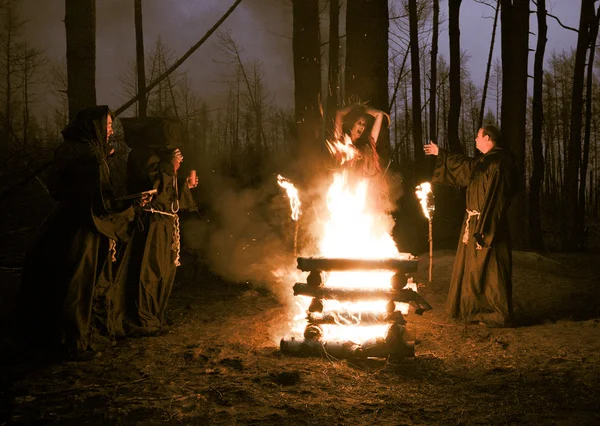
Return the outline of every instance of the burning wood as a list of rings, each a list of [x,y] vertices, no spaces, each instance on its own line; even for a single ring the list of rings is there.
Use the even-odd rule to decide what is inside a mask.
[[[362,270],[385,270],[411,272],[416,272],[418,264],[418,259],[414,257],[407,259],[354,259],[332,258],[305,258],[301,257],[297,259],[298,263],[298,268],[302,271],[339,271]]]
[[[395,311],[390,314],[383,312],[344,312],[338,313],[334,312],[326,313],[321,313],[309,312],[307,319],[310,324],[327,324],[350,325],[368,325],[382,323],[392,323],[405,324],[406,322],[401,312]]]
[[[380,300],[391,300],[396,302],[407,303],[413,302],[424,311],[431,310],[431,306],[416,292],[410,289],[392,290],[362,289],[331,288],[327,287],[310,288],[306,283],[296,283],[293,288],[295,296],[300,295],[313,297],[319,299],[330,299],[357,302],[357,301]]]
[[[364,180],[349,184],[346,174],[335,174],[327,195],[327,205],[330,215],[329,219],[318,223],[323,227],[318,247],[320,255],[313,257],[297,257],[297,269],[309,273],[305,283],[296,283],[293,289],[300,312],[294,317],[293,327],[294,338],[281,340],[280,347],[283,353],[305,355],[326,355],[338,358],[395,357],[414,357],[415,332],[407,327],[405,317],[411,306],[416,314],[431,310],[431,306],[416,292],[417,286],[407,274],[417,271],[418,259],[408,253],[400,253],[390,233],[393,221],[382,212],[378,212],[371,206],[366,205],[368,182]]]

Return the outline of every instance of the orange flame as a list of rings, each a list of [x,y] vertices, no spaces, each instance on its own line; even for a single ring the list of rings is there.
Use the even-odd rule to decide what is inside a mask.
[[[424,214],[427,219],[431,219],[436,206],[433,203],[433,195],[430,182],[424,182],[417,186],[415,192],[420,201],[421,206]]]
[[[354,187],[348,184],[347,172],[334,174],[334,179],[328,190],[327,197],[327,205],[329,212],[329,218],[324,224],[321,232],[322,238],[319,242],[320,256],[331,258],[348,258],[381,259],[389,258],[406,259],[412,256],[407,253],[400,253],[390,233],[393,221],[388,215],[373,210],[373,206],[367,205],[368,181],[364,178]],[[335,317],[337,313],[344,313],[336,325],[322,324],[323,339],[350,341],[360,344],[368,339],[385,336],[389,325],[360,325],[360,312],[386,313],[388,300],[373,300],[354,302],[342,302],[334,300],[323,300],[323,314],[331,313]],[[324,285],[330,287],[372,290],[379,289],[392,290],[391,280],[395,271],[333,271],[327,274]],[[312,297],[298,296],[299,307],[304,312],[296,316],[293,324],[294,332],[302,333],[306,324],[306,313]],[[404,314],[408,313],[408,304],[396,303],[396,308]],[[343,319],[349,317],[353,318],[352,325]]]
[[[358,150],[353,144],[349,136],[344,134],[343,138],[336,140],[332,141],[326,140],[326,145],[330,153],[341,165],[352,160],[360,155]]]
[[[277,175],[278,184],[285,189],[288,197],[290,201],[291,213],[292,220],[298,221],[301,213],[301,203],[299,199],[298,190],[294,187],[293,183],[281,175]]]

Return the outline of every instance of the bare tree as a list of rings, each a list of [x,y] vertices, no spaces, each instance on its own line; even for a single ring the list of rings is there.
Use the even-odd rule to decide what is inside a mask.
[[[147,110],[146,85],[145,76],[145,60],[144,49],[143,26],[143,17],[141,0],[134,0],[134,14],[135,26],[136,48],[137,81],[138,110],[139,109],[138,115],[142,117],[146,116]]]
[[[533,167],[530,180],[529,197],[529,239],[531,248],[535,250],[543,250],[544,246],[542,235],[541,219],[540,212],[540,193],[542,184],[544,177],[544,160],[542,143],[543,105],[543,75],[544,57],[547,39],[546,4],[545,0],[537,0],[537,20],[538,26],[537,45],[535,53],[534,68],[534,81],[532,105],[532,135]]]
[[[449,33],[450,67],[449,82],[450,92],[448,122],[448,146],[451,152],[462,152],[461,144],[459,138],[459,125],[461,105],[461,84],[460,69],[461,65],[460,50],[460,30],[459,23],[461,0],[449,0]]]
[[[501,0],[501,31],[502,47],[501,51],[503,76],[501,118],[502,124],[502,137],[508,147],[516,157],[517,166],[524,182],[527,103],[527,73],[529,49],[528,45],[529,33],[529,0]],[[515,246],[522,247],[527,245],[526,219],[525,186],[520,184],[519,190],[511,206],[509,213],[509,220]]]
[[[78,111],[85,107],[96,104],[95,74],[96,70],[96,0],[65,0],[65,13],[67,72],[68,85],[67,89],[69,108],[69,117],[73,118]]]
[[[490,77],[490,73],[493,59],[493,51],[495,40],[498,18],[500,7],[500,0],[497,0],[494,9],[494,18],[489,52],[484,83],[482,95],[479,120],[478,127],[482,127],[483,123],[483,119],[485,112],[485,106],[487,94],[488,85]],[[483,2],[479,2],[483,4],[489,5],[490,4]]]
[[[298,150],[300,155],[310,159],[320,154],[320,119],[321,66],[320,53],[319,7],[318,0],[293,0],[293,52],[295,96],[295,110]]]
[[[581,234],[582,228],[575,223],[579,216],[578,211],[579,207],[578,198],[578,185],[581,157],[581,144],[583,101],[583,93],[585,66],[585,60],[590,38],[589,32],[594,19],[594,0],[582,0],[577,43],[575,55],[575,65],[573,73],[573,82],[571,102],[571,120],[565,178],[564,182],[565,198],[562,221],[562,249],[566,251],[574,251],[580,249]]]

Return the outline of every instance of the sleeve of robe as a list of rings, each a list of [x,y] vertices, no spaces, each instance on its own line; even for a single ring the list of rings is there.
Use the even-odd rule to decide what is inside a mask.
[[[460,187],[466,187],[469,183],[473,168],[477,160],[461,154],[449,153],[440,149],[438,155],[432,179],[432,183],[449,186]]]
[[[516,171],[509,157],[504,157],[489,167],[487,171],[488,175],[487,188],[480,217],[474,230],[474,233],[478,233],[483,235],[483,247],[489,247],[492,245],[502,217],[504,217],[509,206],[515,190],[516,176]]]

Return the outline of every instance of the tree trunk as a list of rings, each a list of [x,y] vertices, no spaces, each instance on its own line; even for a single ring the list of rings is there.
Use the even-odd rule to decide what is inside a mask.
[[[412,130],[415,165],[415,182],[419,182],[423,179],[427,177],[428,171],[426,167],[425,156],[423,150],[421,111],[421,82],[419,56],[418,21],[416,0],[408,0],[409,18],[409,29],[411,56],[411,78],[412,86],[411,90],[412,104]]]
[[[586,55],[589,41],[589,29],[594,17],[594,0],[582,0],[579,25],[579,31],[575,56],[575,64],[573,74],[573,85],[571,101],[571,123],[568,146],[564,188],[565,193],[562,223],[562,250],[567,251],[575,251],[581,249],[578,245],[581,240],[581,228],[575,223],[578,218],[578,183],[580,167],[583,102],[583,92]]]
[[[147,113],[146,81],[145,80],[145,62],[144,47],[142,9],[141,0],[134,0],[135,24],[136,48],[137,81],[138,109],[139,107],[138,115],[141,117],[145,117]]]
[[[320,91],[321,83],[319,12],[319,0],[293,0],[293,52],[295,95],[295,111],[298,155],[306,161],[316,158],[320,151]],[[305,168],[305,172],[312,173]]]
[[[537,16],[538,28],[537,45],[535,54],[534,69],[534,81],[532,107],[532,136],[533,168],[530,183],[529,206],[529,233],[530,245],[532,249],[540,251],[544,248],[542,233],[540,210],[540,196],[541,188],[544,178],[544,158],[542,146],[543,102],[543,71],[545,50],[547,39],[546,4],[545,0],[538,0],[537,5]]]
[[[526,132],[528,61],[529,11],[529,0],[501,0],[501,19],[502,29],[501,33],[502,45],[501,51],[503,76],[501,118],[502,126],[502,137],[506,147],[510,149],[516,158],[516,162],[521,174],[523,183],[525,178],[525,148]],[[528,234],[526,230],[526,222],[527,218],[525,198],[525,186],[521,184],[509,211],[509,221],[515,247],[522,248],[527,246]]]
[[[583,250],[587,249],[587,244],[585,234],[586,204],[586,182],[589,159],[589,155],[591,132],[593,84],[593,73],[596,45],[595,47],[600,21],[600,6],[594,20],[590,27],[589,40],[589,56],[587,66],[587,71],[585,117],[585,124],[583,146],[583,154],[580,175],[578,214],[577,226],[579,227],[577,233],[580,237],[579,246]]]
[[[449,39],[450,71],[449,76],[450,94],[448,120],[448,146],[450,151],[458,153],[463,153],[459,137],[459,125],[461,105],[461,86],[460,65],[460,29],[459,24],[461,0],[449,0]]]
[[[340,11],[339,0],[330,0],[329,9],[330,22],[329,29],[329,54],[328,58],[329,62],[328,73],[328,85],[327,114],[326,127],[329,132],[332,132],[338,106],[339,92],[339,15]]]
[[[429,138],[437,142],[437,86],[437,64],[439,25],[439,0],[433,0],[433,22],[432,35],[431,58],[431,70],[430,93],[430,112],[429,116],[430,123]]]
[[[71,120],[79,110],[86,107],[96,105],[95,75],[96,67],[96,0],[65,0],[66,55],[67,63],[67,90],[69,114]]]
[[[480,129],[483,125],[483,121],[485,114],[485,105],[488,86],[490,73],[493,59],[493,51],[495,40],[497,25],[500,6],[500,0],[497,0],[495,11],[493,27],[488,59],[482,95],[481,105],[479,117],[478,126]]]
[[[346,44],[345,91],[347,98],[354,101],[369,102],[370,106],[389,113],[388,74],[388,43],[389,13],[387,0],[348,0],[347,4],[346,25],[347,40]],[[390,154],[389,137],[385,119],[377,143],[377,149],[384,167],[387,163]]]

